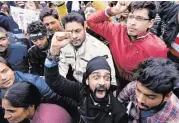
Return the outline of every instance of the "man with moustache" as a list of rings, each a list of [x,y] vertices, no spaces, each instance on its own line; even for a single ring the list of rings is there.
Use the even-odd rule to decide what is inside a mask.
[[[15,70],[23,72],[28,72],[28,66],[27,47],[25,45],[19,44],[10,44],[8,37],[7,32],[3,27],[0,27],[0,56],[7,60],[11,65],[13,70]]]
[[[87,19],[87,23],[90,29],[104,37],[109,43],[109,46],[118,70],[121,87],[122,88],[130,82],[133,74],[132,70],[135,69],[138,64],[146,59],[150,57],[161,57],[166,58],[168,50],[167,47],[163,41],[159,38],[150,32],[150,28],[152,27],[156,14],[156,6],[154,2],[150,1],[135,1],[129,2],[123,1],[119,1],[115,6],[111,8],[107,8],[106,10],[97,12],[93,14]],[[117,24],[110,22],[109,21],[109,17],[115,16],[122,13],[126,11],[128,8],[129,12],[127,19],[126,25],[122,24]]]
[[[179,101],[177,97],[172,93],[172,91],[177,90],[179,79],[178,74],[179,76],[179,72],[176,67],[176,64],[170,60],[162,58],[150,58],[139,64],[139,65],[135,71],[134,74],[134,81],[130,83],[122,90],[118,96],[118,99],[122,102],[129,103],[127,102],[132,102],[130,106],[131,108],[129,113],[130,115],[130,120],[134,123],[139,123],[137,122],[144,123],[178,123],[179,121]]]
[[[51,47],[47,56],[47,58],[45,62],[45,77],[46,81],[49,86],[53,91],[62,95],[65,96],[69,97],[77,101],[78,105],[78,111],[80,115],[80,119],[79,123],[127,123],[128,117],[126,113],[126,108],[116,99],[111,91],[110,86],[111,88],[111,69],[107,62],[103,57],[99,56],[98,56],[94,58],[89,61],[86,67],[86,71],[83,76],[83,83],[68,80],[61,75],[59,74],[58,65],[58,61],[60,60],[58,56],[62,54],[60,52],[62,48],[63,47],[73,40],[71,40],[72,36],[71,32],[58,32],[56,33],[55,33],[52,39]]]
[[[79,82],[82,82],[83,74],[86,70],[86,66],[88,62],[89,61],[93,58],[97,56],[102,56],[106,59],[110,66],[112,70],[111,72],[112,76],[112,82],[111,80],[112,85],[116,86],[116,82],[114,65],[113,61],[112,56],[108,47],[103,43],[97,39],[87,33],[86,34],[85,21],[83,17],[83,16],[77,13],[71,13],[66,16],[62,18],[62,23],[64,28],[66,32],[71,32],[71,39],[72,41],[62,48],[61,51],[59,65],[59,73],[65,77],[69,74],[67,74],[69,69],[72,68],[72,77]]]

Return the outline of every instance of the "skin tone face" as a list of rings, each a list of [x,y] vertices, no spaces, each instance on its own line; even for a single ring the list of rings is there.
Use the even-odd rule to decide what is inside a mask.
[[[151,20],[146,20],[149,19],[148,12],[148,10],[146,9],[142,9],[140,10],[134,10],[134,12],[133,13],[129,13],[127,21],[127,32],[129,36],[136,36],[147,31],[147,29],[152,27],[154,19],[153,21],[153,19]]]
[[[136,92],[137,104],[140,109],[145,110],[149,110],[154,107],[159,105],[159,103],[160,105],[162,101],[167,101],[170,96],[171,96],[171,93],[167,94],[164,98],[162,94],[156,93],[143,86],[142,85],[139,81],[136,85]]]
[[[0,89],[3,88],[9,88],[13,83],[15,79],[14,72],[5,64],[0,62]]]
[[[82,44],[84,41],[86,37],[86,33],[85,29],[82,24],[74,21],[72,22],[66,23],[65,26],[65,31],[70,32],[71,32],[72,36],[72,40],[71,44],[76,48],[79,48]]]
[[[25,9],[35,10],[34,11],[37,9],[34,2],[32,1],[27,1],[25,5]]]
[[[61,27],[60,21],[52,16],[47,16],[43,18],[43,23],[49,31],[53,34],[58,31],[59,31],[63,30],[62,25]]]
[[[27,118],[31,118],[33,113],[34,113],[34,106],[33,108],[31,107],[30,107],[26,109],[22,107],[13,107],[10,102],[6,99],[3,98],[2,101],[2,107],[5,111],[4,119],[5,117],[9,122],[10,123],[18,123],[22,121]]]
[[[109,91],[110,85],[110,80],[111,82],[110,77],[110,73],[109,71],[104,69],[99,69],[101,70],[97,70],[91,73],[88,79],[87,83],[92,91],[93,92],[95,92],[96,97],[99,98],[104,98],[106,95],[108,89]]]
[[[45,37],[35,40],[32,40],[32,41],[36,47],[37,46],[39,49],[43,49],[46,48],[47,44],[48,46],[47,36],[43,36]]]
[[[1,53],[5,51],[6,51],[6,50],[8,47],[10,43],[9,42],[6,32],[0,32],[0,51]]]

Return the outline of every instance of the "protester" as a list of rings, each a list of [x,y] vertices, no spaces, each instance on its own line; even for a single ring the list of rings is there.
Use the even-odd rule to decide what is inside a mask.
[[[50,44],[50,42],[48,38],[47,31],[46,27],[44,26],[42,22],[38,21],[34,21],[36,22],[33,22],[28,25],[27,32],[29,36],[31,41],[32,41],[34,45],[29,49],[28,53],[30,68],[30,73],[39,75],[40,76],[44,76],[44,65],[45,59],[47,55],[47,52],[49,48]]]
[[[119,1],[115,7],[109,8],[104,11],[102,11],[95,13],[88,18],[87,23],[90,28],[91,29],[105,38],[109,43],[110,49],[112,53],[119,73],[121,78],[121,87],[124,87],[131,80],[132,76],[132,70],[135,69],[138,64],[142,61],[150,57],[162,57],[166,58],[168,50],[164,42],[156,36],[153,34],[149,32],[149,28],[151,28],[154,21],[154,19],[156,15],[156,8],[155,4],[151,1],[145,1],[141,2],[137,1],[133,2],[125,2]],[[110,16],[114,16],[126,11],[129,6],[130,5],[129,13],[126,26],[122,24],[115,24],[111,22],[107,21]]]
[[[63,18],[62,19],[62,23],[64,28],[66,32],[71,32],[72,40],[71,38],[72,41],[61,49],[60,59],[62,59],[59,62],[59,70],[60,74],[66,77],[67,74],[69,69],[69,66],[71,66],[73,71],[73,76],[77,81],[82,82],[83,74],[86,70],[86,66],[88,62],[89,61],[93,58],[97,56],[103,56],[108,62],[112,70],[111,72],[112,74],[112,85],[116,85],[115,72],[114,66],[111,54],[107,46],[92,36],[86,33],[86,29],[84,23],[84,19],[82,16],[82,15],[76,13],[73,13],[69,14]]]
[[[11,65],[13,70],[17,70],[23,72],[28,72],[28,58],[27,47],[25,45],[19,44],[10,44],[9,39],[8,41],[7,31],[2,27],[0,27],[0,56],[6,59]]]
[[[62,25],[61,24],[60,18],[56,10],[57,9],[45,8],[41,10],[40,15],[40,19],[46,27],[48,31],[49,35],[48,33],[49,36],[53,36],[54,33],[58,31],[62,31],[63,29]]]
[[[118,97],[119,100],[126,103],[131,101],[132,103],[130,111],[130,118],[133,122],[148,123],[178,123],[179,121],[179,105],[178,107],[179,100],[177,99],[176,98],[173,102],[171,98],[172,92],[178,85],[179,79],[178,74],[179,76],[179,72],[176,67],[176,64],[171,61],[167,59],[161,58],[150,58],[139,64],[139,65],[135,71],[134,74],[134,81],[128,84],[120,93]]]
[[[5,111],[5,113],[4,118],[5,118],[11,123],[17,123],[22,122],[26,119],[32,120],[30,121],[33,123],[71,123],[71,118],[69,114],[62,108],[54,104],[51,104],[41,103],[41,94],[36,86],[28,82],[21,82],[13,85],[5,92],[2,98],[2,107]]]
[[[81,123],[95,123],[93,122],[100,123],[127,123],[127,119],[126,108],[116,99],[112,93],[110,88],[111,86],[111,69],[106,60],[102,57],[101,56],[95,57],[89,61],[86,67],[86,71],[83,78],[83,83],[81,83],[73,81],[66,79],[61,75],[59,74],[58,65],[58,56],[60,53],[61,48],[68,44],[70,41],[70,33],[68,32],[60,32],[55,34],[53,37],[51,46],[50,51],[45,62],[45,77],[47,82],[50,87],[55,92],[71,98],[77,101],[78,105],[78,110],[80,115],[80,119]]]

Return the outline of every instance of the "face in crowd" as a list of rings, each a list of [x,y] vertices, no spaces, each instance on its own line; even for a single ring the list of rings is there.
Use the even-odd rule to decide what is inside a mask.
[[[72,40],[71,44],[76,48],[79,48],[82,44],[84,41],[86,37],[86,31],[84,26],[80,23],[73,21],[71,22],[69,22],[65,24],[65,31],[70,32],[71,32],[72,36]]]
[[[48,31],[49,31],[53,34],[58,31],[64,30],[63,29],[62,25],[61,27],[61,22],[53,16],[47,16],[43,18],[43,23],[46,27]]]
[[[98,69],[100,70],[96,70],[92,72],[89,76],[87,82],[87,86],[88,84],[90,88],[93,93],[95,94],[96,98],[99,98],[100,99],[105,97],[110,87],[110,72],[108,70],[102,69]]]
[[[16,107],[12,106],[10,102],[6,99],[2,99],[2,105],[5,110],[5,113],[4,118],[8,120],[9,123],[17,123],[21,122],[25,119],[29,117],[28,116],[30,112],[29,111],[31,110],[27,109],[26,109],[22,107]]]
[[[13,84],[15,79],[14,72],[5,64],[1,62],[0,63],[0,89],[4,88],[8,88]]]
[[[43,36],[42,38],[32,40],[32,41],[34,44],[36,46],[40,49],[45,49],[48,45],[48,43],[47,36]]]
[[[145,9],[140,9],[134,10],[134,11],[129,13],[128,15],[127,22],[127,31],[128,35],[133,36],[138,36],[138,35],[143,33],[147,31],[148,29],[152,27],[154,20],[155,19],[150,19],[148,15],[149,12],[148,9],[143,8]]]
[[[26,119],[32,119],[33,115],[34,115],[35,111],[40,104],[41,100],[41,95],[37,87],[32,84],[28,82],[22,81],[24,82],[19,82],[14,84],[9,88],[6,91],[2,96],[2,108],[4,109],[5,113],[4,118],[6,118],[9,122],[10,123],[18,123],[22,122]]]
[[[0,53],[2,53],[6,51],[7,50],[10,43],[9,42],[8,37],[6,32],[0,32]]]
[[[136,85],[136,91],[137,105],[140,109],[145,110],[149,110],[157,108],[159,106],[168,100],[171,95],[171,93],[170,93],[166,95],[160,94],[161,93],[156,93],[149,89],[145,87],[139,82]]]

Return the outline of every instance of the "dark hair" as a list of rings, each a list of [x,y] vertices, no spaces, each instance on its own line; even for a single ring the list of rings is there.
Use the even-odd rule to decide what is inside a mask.
[[[40,21],[36,21],[31,23],[30,23],[27,28],[27,33],[31,34],[35,34],[41,32],[41,33],[46,35],[47,34],[47,30],[44,24]]]
[[[108,5],[111,7],[117,6],[115,5],[119,2],[117,1],[108,1]]]
[[[62,18],[62,23],[64,28],[65,28],[65,24],[70,22],[74,22],[81,23],[84,28],[84,23],[85,19],[84,18],[81,14],[73,12],[74,13],[70,13],[66,16]]]
[[[5,64],[11,69],[12,69],[12,67],[10,63],[6,61],[3,57],[0,56],[0,63],[4,63]]]
[[[52,16],[56,19],[59,19],[58,12],[57,13],[56,9],[50,8],[45,8],[41,10],[40,15],[40,19],[42,22],[44,18],[48,16]]]
[[[22,107],[26,109],[30,106],[34,105],[35,106],[35,110],[40,104],[41,100],[41,94],[36,86],[28,82],[24,81],[23,81],[12,85],[11,87],[7,89],[8,90],[4,92],[6,93],[4,93],[2,98],[7,99],[13,107]]]
[[[157,12],[155,3],[152,1],[135,1],[131,3],[129,7],[129,12],[134,12],[135,10],[146,9],[148,10],[148,15],[150,20],[155,18],[156,16],[156,14]]]
[[[168,59],[160,58],[150,58],[144,61],[139,64],[136,70],[134,70],[134,74],[133,79],[138,81],[145,87],[157,93],[164,94],[164,95],[169,93],[170,92],[174,89],[174,85],[178,82],[179,82],[179,76],[178,78],[179,73],[178,71],[175,63]]]

